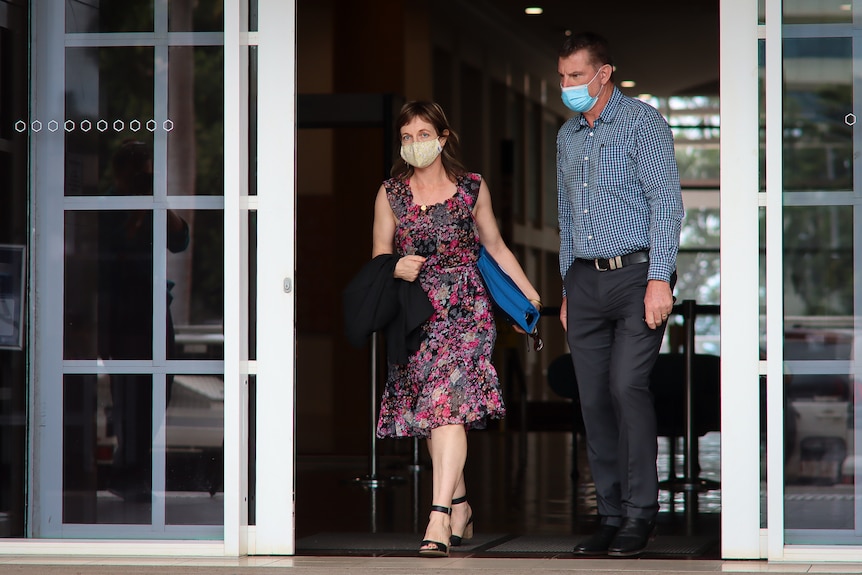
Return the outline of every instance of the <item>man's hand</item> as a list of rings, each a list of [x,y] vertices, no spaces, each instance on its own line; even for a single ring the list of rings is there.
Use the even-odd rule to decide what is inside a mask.
[[[559,317],[563,328],[567,333],[567,296],[563,296],[560,308],[560,313]]]
[[[644,319],[650,329],[655,329],[663,324],[667,319],[673,308],[673,296],[669,283],[661,280],[653,280],[648,281],[644,299]]]

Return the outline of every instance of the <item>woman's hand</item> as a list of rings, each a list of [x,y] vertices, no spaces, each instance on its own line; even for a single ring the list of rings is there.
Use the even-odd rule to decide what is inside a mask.
[[[408,255],[399,259],[395,267],[393,275],[396,279],[401,279],[410,282],[416,281],[422,266],[427,258],[416,255]]]

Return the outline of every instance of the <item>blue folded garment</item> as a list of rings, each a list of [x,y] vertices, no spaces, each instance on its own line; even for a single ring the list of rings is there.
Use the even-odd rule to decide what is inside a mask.
[[[509,322],[518,325],[528,334],[535,334],[537,330],[537,323],[540,317],[540,312],[521,291],[511,278],[487,252],[483,245],[480,250],[477,264],[491,298],[496,305],[497,309],[503,313]]]

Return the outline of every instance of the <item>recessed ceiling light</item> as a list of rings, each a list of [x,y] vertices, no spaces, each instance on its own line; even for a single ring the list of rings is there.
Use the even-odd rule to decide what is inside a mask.
[[[842,4],[839,8],[843,11],[851,11],[852,9],[852,5],[850,4]]]
[[[540,15],[543,13],[543,9],[540,7],[536,6],[533,6],[525,8],[525,14],[530,15]]]
[[[636,83],[635,81],[631,80],[624,80],[620,82],[620,86],[624,88],[630,88],[635,87]]]

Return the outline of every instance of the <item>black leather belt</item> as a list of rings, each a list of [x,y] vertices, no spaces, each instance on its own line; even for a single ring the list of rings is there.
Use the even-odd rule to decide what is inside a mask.
[[[643,250],[632,253],[607,259],[601,258],[589,259],[577,258],[576,261],[593,266],[600,271],[607,271],[619,269],[626,266],[641,263],[645,263],[649,261],[649,250]]]

